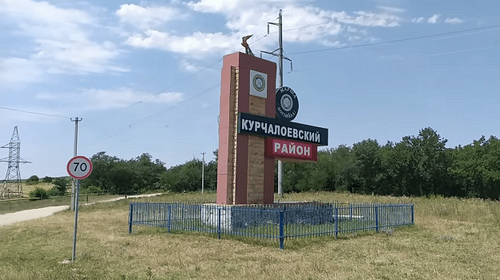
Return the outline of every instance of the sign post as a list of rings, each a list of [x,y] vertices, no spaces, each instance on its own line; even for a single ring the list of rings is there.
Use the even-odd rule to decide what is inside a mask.
[[[92,170],[92,162],[87,158],[83,156],[75,156],[68,162],[67,167],[67,171],[70,176],[74,178],[76,182],[75,205],[75,212],[74,233],[73,242],[72,261],[74,262],[76,259],[76,248],[77,232],[79,200],[79,192],[80,180],[87,178],[91,174]]]

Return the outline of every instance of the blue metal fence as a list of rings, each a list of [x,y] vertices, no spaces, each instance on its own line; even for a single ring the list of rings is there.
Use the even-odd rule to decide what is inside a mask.
[[[223,235],[243,236],[273,239],[279,241],[280,249],[284,249],[284,240],[294,238],[301,238],[313,236],[332,235],[336,237],[342,234],[363,231],[377,231],[410,225],[414,225],[414,204],[354,204],[332,203],[284,203],[269,205],[237,205],[233,206],[212,204],[160,203],[131,203],[129,210],[129,233],[132,233],[133,225],[139,225],[166,228],[168,232],[175,231],[193,231],[217,234],[219,239]]]

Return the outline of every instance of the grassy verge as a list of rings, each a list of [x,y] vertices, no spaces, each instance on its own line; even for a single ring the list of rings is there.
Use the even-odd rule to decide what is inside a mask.
[[[236,238],[226,238],[219,240],[208,234],[168,234],[161,229],[135,227],[133,235],[127,233],[128,200],[83,207],[79,215],[77,262],[70,264],[59,264],[62,260],[71,258],[73,223],[73,213],[66,211],[47,218],[25,222],[0,228],[0,279],[13,279],[498,279],[500,270],[500,203],[473,199],[415,198],[402,198],[367,196],[331,193],[287,194],[283,200],[296,201],[313,200],[322,201],[415,203],[416,215],[416,226],[387,233],[364,233],[335,239],[331,237],[286,240],[286,250],[280,252],[276,242]],[[150,201],[213,201],[214,194],[180,194],[144,199]]]

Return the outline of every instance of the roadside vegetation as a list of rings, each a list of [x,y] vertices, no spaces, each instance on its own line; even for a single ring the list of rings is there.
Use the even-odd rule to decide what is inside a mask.
[[[16,224],[0,228],[0,273],[2,279],[209,279],[497,279],[500,271],[500,206],[498,202],[479,199],[373,196],[331,192],[287,193],[282,200],[289,201],[331,201],[356,202],[414,203],[416,225],[388,232],[344,235],[340,238],[324,237],[288,240],[285,251],[279,251],[277,242],[225,237],[220,240],[208,234],[184,233],[169,234],[161,229],[134,226],[134,234],[129,235],[127,229],[128,205],[131,199],[82,207],[79,218],[77,254],[77,262],[63,265],[62,260],[70,259],[72,250],[73,213],[68,211],[62,212],[50,217]],[[141,201],[213,201],[216,197],[214,192],[202,194],[197,193],[173,193],[153,198],[141,199]]]
[[[402,196],[434,196],[494,199],[500,199],[500,168],[497,161],[500,156],[500,140],[493,136],[487,138],[483,136],[469,145],[452,148],[446,147],[447,140],[430,127],[419,131],[418,135],[404,136],[400,142],[380,144],[375,140],[369,139],[353,144],[351,148],[342,144],[336,148],[319,150],[318,161],[314,163],[287,162],[284,166],[284,174],[283,189],[285,193],[316,191],[346,191],[351,193]],[[95,169],[88,178],[82,181],[82,187],[94,187],[110,193],[131,194],[160,190],[174,192],[190,192],[200,190],[202,177],[202,162],[198,159],[193,159],[185,163],[167,169],[162,162],[148,154],[144,154],[136,158],[125,160],[99,152],[91,158]],[[218,151],[214,151],[215,159],[205,164],[205,190],[216,190]],[[277,174],[274,189],[277,191]]]

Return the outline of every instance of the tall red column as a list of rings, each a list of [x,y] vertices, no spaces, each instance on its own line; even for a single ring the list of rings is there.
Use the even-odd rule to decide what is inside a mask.
[[[221,78],[220,112],[217,186],[217,204],[271,204],[274,200],[274,159],[265,157],[265,138],[257,136],[238,134],[237,128],[238,116],[240,112],[275,118],[275,93],[276,63],[241,53],[234,53],[224,57]]]

